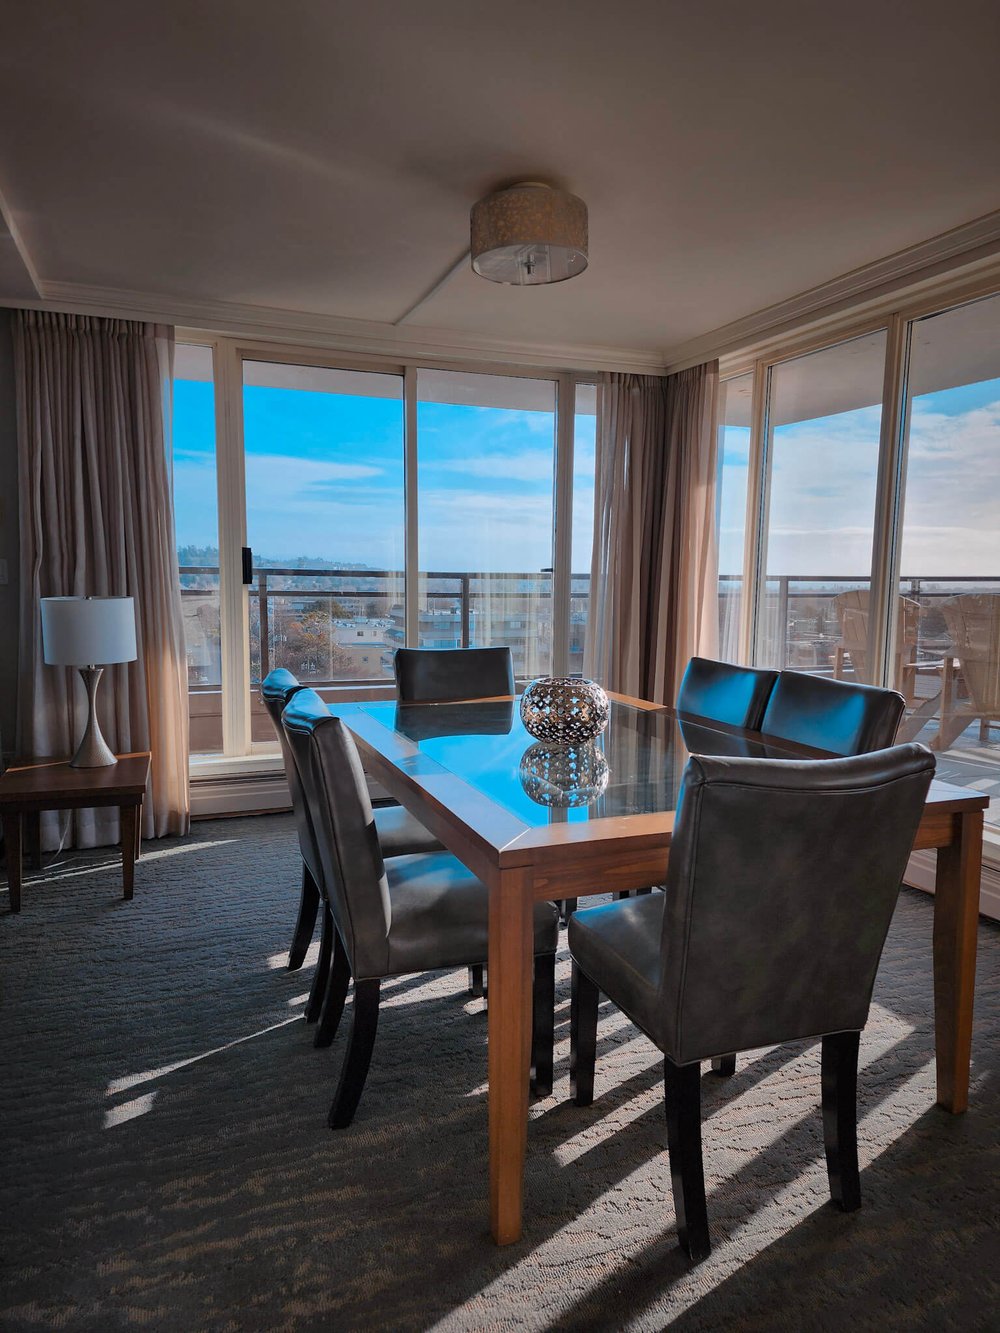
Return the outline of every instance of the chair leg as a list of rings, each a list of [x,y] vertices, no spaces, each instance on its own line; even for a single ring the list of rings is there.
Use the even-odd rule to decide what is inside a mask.
[[[333,940],[337,932],[329,907],[323,902],[320,948],[313,980],[305,1010],[306,1023],[316,1022],[320,1015],[327,989]]]
[[[314,1037],[314,1046],[322,1049],[331,1045],[337,1032],[345,1004],[351,976],[351,970],[349,958],[338,931],[334,929],[333,956],[321,1014]]]
[[[303,862],[300,901],[298,915],[289,952],[288,970],[298,970],[302,965],[313,936],[319,904],[319,892],[310,871]]]
[[[334,1129],[345,1128],[351,1124],[363,1091],[369,1068],[377,1032],[380,995],[380,978],[355,982],[350,1040],[335,1097],[328,1116],[328,1125]]]
[[[571,1000],[571,1037],[570,1076],[571,1094],[577,1106],[590,1106],[593,1101],[599,995],[599,989],[574,961],[572,967]]]
[[[701,1069],[699,1062],[678,1066],[665,1056],[664,1071],[664,1087],[669,1159],[679,1241],[693,1262],[698,1262],[708,1257],[711,1247],[709,1234],[702,1158],[700,1093]]]
[[[476,998],[482,998],[484,994],[484,964],[477,964],[469,967],[468,972],[468,986],[469,994]]]
[[[533,1077],[532,1086],[534,1093],[542,1098],[552,1092],[553,1078],[554,1017],[555,987],[555,952],[536,956],[534,961],[532,1053]]]
[[[711,1062],[712,1072],[721,1077],[730,1077],[735,1074],[736,1066],[736,1055],[732,1053],[722,1056],[713,1058]]]
[[[832,1200],[845,1212],[857,1210],[861,1204],[857,1143],[857,1073],[860,1032],[845,1032],[823,1036],[821,1063],[823,1125],[828,1175]]]
[[[578,908],[578,898],[570,898],[559,901],[558,905],[563,923],[567,923],[570,917]]]

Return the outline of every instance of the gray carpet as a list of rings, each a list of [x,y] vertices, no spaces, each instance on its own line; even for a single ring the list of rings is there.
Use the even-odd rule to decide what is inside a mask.
[[[486,1229],[486,1023],[483,1003],[467,998],[461,972],[388,983],[374,1064],[354,1127],[333,1135],[324,1121],[344,1043],[318,1052],[300,1015],[310,973],[282,970],[297,886],[295,836],[287,816],[201,823],[190,840],[147,844],[132,905],[121,902],[118,868],[110,852],[78,854],[26,883],[21,917],[0,915],[3,1178],[0,1319],[3,1330],[624,1329],[1000,1328],[998,1223],[1000,1219],[1000,931],[981,921],[972,1106],[963,1118],[934,1109],[929,897],[904,891],[891,933],[862,1050],[860,1129],[864,1209],[846,1217],[828,1205],[819,1113],[818,1047],[791,1046],[742,1058],[735,1079],[704,1078],[705,1157],[714,1255],[691,1270],[676,1247],[655,1050],[616,1014],[602,1009],[596,1104],[582,1111],[568,1103],[568,965],[560,960],[555,1095],[532,1106],[525,1241],[500,1251]]]

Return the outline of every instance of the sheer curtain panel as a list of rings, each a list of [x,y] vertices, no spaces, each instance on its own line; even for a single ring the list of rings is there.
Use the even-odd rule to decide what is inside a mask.
[[[98,697],[101,726],[111,747],[117,752],[152,751],[150,787],[143,811],[143,833],[146,837],[187,832],[189,824],[187,708],[187,673],[176,557],[168,448],[173,331],[160,325],[49,312],[18,311],[13,319],[18,428],[21,579],[18,712],[20,753],[33,757],[65,757],[73,752],[87,716],[84,692],[76,672],[43,664],[39,599],[51,595],[130,595],[135,599],[138,657],[135,662],[106,669]],[[68,838],[76,846],[105,845],[118,839],[117,810],[74,812]],[[48,847],[58,840],[56,816],[43,817],[43,837]]]
[[[605,373],[599,387],[594,543],[584,671],[610,689],[657,702],[673,703],[685,663],[694,653],[714,657],[718,649],[718,590],[715,503],[717,451],[718,363],[713,362],[667,377]]]

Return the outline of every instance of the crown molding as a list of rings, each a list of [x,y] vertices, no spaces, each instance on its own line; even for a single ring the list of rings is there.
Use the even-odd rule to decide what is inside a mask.
[[[891,255],[862,266],[794,296],[664,351],[661,357],[670,374],[705,361],[762,348],[765,343],[775,343],[788,333],[829,320],[849,310],[855,316],[864,308],[874,309],[905,292],[929,288],[937,278],[953,279],[956,271],[990,267],[1000,256],[1000,209]]]
[[[571,371],[614,371],[665,374],[661,355],[649,350],[585,344],[539,343],[423,326],[402,326],[278,308],[168,296],[62,282],[44,282],[39,300],[26,301],[0,296],[0,305],[155,321],[225,336],[240,336],[306,346],[416,360],[479,361]]]

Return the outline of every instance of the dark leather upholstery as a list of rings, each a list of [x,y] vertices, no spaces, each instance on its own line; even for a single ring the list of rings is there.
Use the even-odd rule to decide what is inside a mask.
[[[574,914],[567,929],[571,954],[589,978],[645,1030],[676,1065],[799,1038],[861,1029],[866,1022],[876,970],[934,767],[934,756],[922,745],[910,744],[854,758],[804,761],[693,757],[687,766],[671,847],[665,894],[613,903]]]
[[[892,746],[905,708],[904,696],[891,690],[791,671],[781,671],[771,694],[760,728],[766,734],[844,756],[863,754]]]
[[[588,976],[612,997],[615,1003],[638,1027],[655,1041],[662,1026],[659,1007],[664,894],[651,893],[573,912],[568,921],[568,941],[573,958]]]
[[[361,764],[353,738],[342,722],[308,698],[311,690],[295,693],[283,713],[283,725],[300,777],[317,843],[326,894],[356,982],[411,972],[486,960],[488,889],[448,853],[383,861]],[[551,903],[539,903],[535,910],[535,953],[554,953],[558,930],[558,913]]]
[[[478,699],[515,694],[515,687],[511,651],[507,646],[475,649],[397,649],[393,655],[398,700],[404,703]]]
[[[512,729],[514,716],[514,701],[487,701],[468,703],[440,704],[436,707],[429,707],[423,704],[397,704],[394,718],[394,729],[415,742],[442,737],[468,735],[508,735]]]
[[[682,680],[677,700],[677,710],[735,726],[758,730],[778,674],[777,671],[748,668],[710,659],[695,657],[690,660]]]
[[[289,670],[278,668],[269,673],[261,684],[262,698],[276,730],[281,747],[286,775],[288,780],[304,859],[308,868],[319,883],[311,830],[307,824],[304,800],[298,795],[299,779],[281,722],[281,715],[289,700],[304,688]],[[442,850],[440,842],[411,814],[401,806],[388,806],[375,810],[375,821],[383,855],[389,857]],[[327,711],[326,704],[310,689],[313,705]]]

